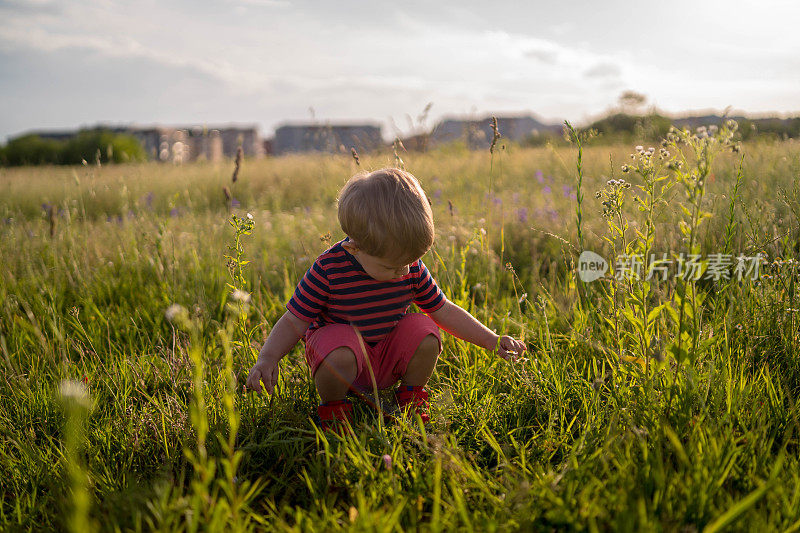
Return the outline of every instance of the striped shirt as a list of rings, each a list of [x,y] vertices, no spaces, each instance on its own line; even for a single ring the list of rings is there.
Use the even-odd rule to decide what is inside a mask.
[[[446,298],[428,271],[421,259],[409,266],[409,273],[402,277],[391,281],[378,281],[370,277],[355,258],[343,248],[342,240],[317,258],[298,285],[292,297],[286,305],[287,309],[300,319],[311,322],[307,334],[327,324],[350,324],[356,327],[367,343],[374,344],[390,333],[398,322],[407,313],[412,301],[425,313],[434,312],[444,305]]]

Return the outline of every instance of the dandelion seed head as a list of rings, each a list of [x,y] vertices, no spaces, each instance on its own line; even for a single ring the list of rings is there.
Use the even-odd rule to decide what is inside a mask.
[[[165,317],[168,322],[175,323],[182,316],[188,315],[187,309],[183,306],[179,304],[171,304],[165,312]]]
[[[77,404],[86,408],[90,407],[90,399],[88,391],[84,383],[77,380],[63,380],[59,386],[59,393],[62,400],[65,401]]]
[[[251,295],[247,292],[239,289],[235,289],[231,294],[231,299],[236,302],[249,303],[251,299]]]

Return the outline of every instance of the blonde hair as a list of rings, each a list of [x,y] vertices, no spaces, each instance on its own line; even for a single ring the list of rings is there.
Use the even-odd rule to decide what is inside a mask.
[[[397,168],[385,168],[368,173],[360,173],[353,176],[341,190],[338,201],[338,218],[342,229],[359,248],[369,255],[400,261],[412,261],[424,255],[432,246],[434,238],[433,216],[430,203],[417,179],[412,174]]]

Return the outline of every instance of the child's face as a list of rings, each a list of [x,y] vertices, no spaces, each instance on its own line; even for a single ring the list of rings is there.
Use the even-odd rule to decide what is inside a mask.
[[[368,254],[349,243],[345,243],[344,248],[356,258],[369,276],[378,281],[388,281],[400,278],[408,274],[410,270],[410,264],[415,263],[416,259],[407,263],[403,261],[398,263],[396,259],[391,259],[375,256]]]

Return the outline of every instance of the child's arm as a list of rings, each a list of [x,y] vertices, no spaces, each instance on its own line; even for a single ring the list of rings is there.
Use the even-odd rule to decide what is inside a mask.
[[[441,308],[429,315],[440,328],[449,333],[483,348],[492,351],[496,349],[499,356],[508,359],[520,355],[525,349],[525,345],[509,336],[499,336],[485,326],[465,310],[448,300]]]
[[[275,324],[260,351],[257,361],[251,369],[246,384],[247,388],[261,394],[262,390],[261,384],[262,380],[268,394],[272,394],[278,378],[278,363],[297,343],[303,336],[310,323],[300,319],[287,310],[282,317]]]

